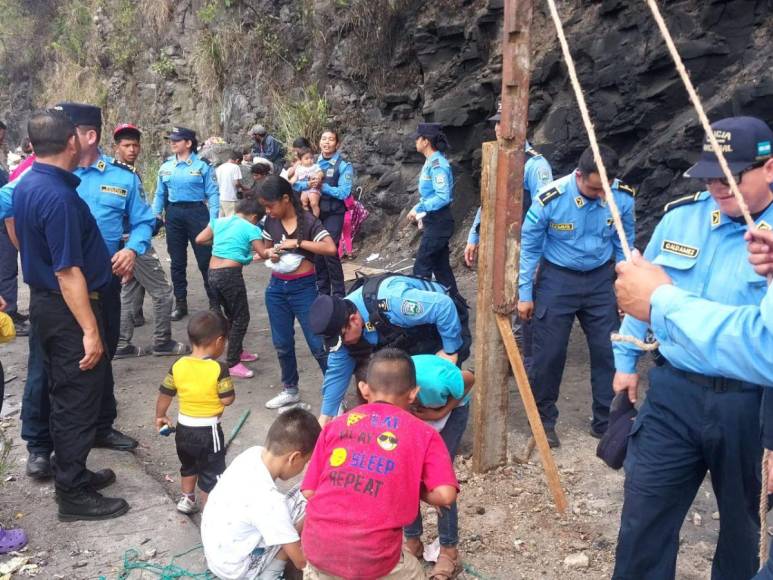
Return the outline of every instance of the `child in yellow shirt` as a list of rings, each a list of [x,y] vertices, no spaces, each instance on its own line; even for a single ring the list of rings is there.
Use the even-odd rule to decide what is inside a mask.
[[[181,481],[182,495],[177,505],[178,511],[189,514],[198,510],[194,489],[198,483],[201,508],[203,508],[208,495],[225,469],[225,443],[220,421],[225,406],[231,405],[236,397],[227,365],[215,360],[223,354],[227,340],[228,322],[221,314],[213,311],[205,311],[193,314],[188,325],[188,332],[192,353],[179,359],[174,363],[159,389],[156,407],[155,429],[161,429],[165,426],[172,427],[173,423],[167,412],[174,396],[178,395],[179,411],[175,439],[177,453],[181,463]]]

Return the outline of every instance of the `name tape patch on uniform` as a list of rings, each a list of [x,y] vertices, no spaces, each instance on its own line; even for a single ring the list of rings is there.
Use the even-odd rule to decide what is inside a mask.
[[[570,231],[574,230],[574,224],[572,223],[551,223],[550,226],[552,228],[559,231]]]
[[[688,257],[693,259],[697,257],[699,253],[699,249],[695,247],[691,246],[668,240],[663,240],[661,247],[663,251],[682,256]]]
[[[422,304],[416,301],[410,300],[403,300],[401,307],[401,313],[406,316],[418,316],[424,313],[424,308]]]
[[[101,192],[117,195],[121,197],[126,197],[128,194],[128,190],[119,187],[107,185],[101,185],[100,188]]]
[[[721,212],[718,210],[714,210],[711,214],[711,225],[713,226],[717,226],[720,224],[721,218]]]
[[[562,194],[557,188],[553,188],[543,192],[537,196],[538,202],[543,206],[547,204],[550,201],[556,198]]]
[[[197,176],[201,176],[201,171],[199,170],[193,169],[191,170],[190,171],[190,175]]]

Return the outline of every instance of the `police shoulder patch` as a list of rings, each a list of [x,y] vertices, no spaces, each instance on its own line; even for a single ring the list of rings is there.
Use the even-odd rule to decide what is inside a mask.
[[[543,206],[560,196],[563,192],[557,188],[553,187],[540,193],[537,197],[538,202]]]
[[[634,197],[636,196],[636,192],[635,188],[624,183],[622,181],[618,181],[617,188],[618,190],[628,194]]]
[[[401,313],[406,316],[418,316],[424,313],[424,309],[423,305],[419,302],[412,300],[403,300],[401,306]]]
[[[136,168],[133,166],[122,162],[115,159],[111,160],[111,164],[115,166],[129,171],[133,173],[136,173]]]
[[[664,207],[663,212],[666,213],[676,208],[693,203],[697,202],[700,198],[701,192],[696,193],[681,197],[668,203]]]

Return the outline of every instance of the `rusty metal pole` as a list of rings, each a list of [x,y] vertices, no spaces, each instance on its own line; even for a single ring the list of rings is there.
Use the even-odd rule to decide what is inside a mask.
[[[530,29],[532,21],[532,0],[506,0],[502,43],[503,69],[501,104],[500,134],[496,181],[497,190],[494,229],[493,284],[493,310],[499,314],[511,314],[515,309],[517,297],[517,280],[523,194],[524,148],[528,118],[528,103],[530,76]]]

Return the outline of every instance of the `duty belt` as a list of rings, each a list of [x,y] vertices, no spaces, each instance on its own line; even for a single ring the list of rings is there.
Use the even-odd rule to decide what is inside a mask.
[[[759,389],[759,386],[745,381],[724,377],[713,377],[677,368],[666,360],[664,366],[674,373],[698,385],[711,389],[715,392],[721,392]]]
[[[42,289],[34,288],[33,291],[39,293],[59,296],[63,296],[61,291],[49,289]],[[99,292],[95,291],[88,292],[89,299],[95,301],[100,300],[101,296]]]

